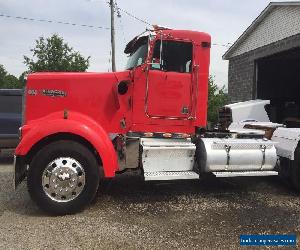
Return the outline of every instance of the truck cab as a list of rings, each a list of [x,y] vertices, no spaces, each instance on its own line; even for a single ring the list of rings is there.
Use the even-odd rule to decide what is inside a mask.
[[[132,71],[133,80],[134,86],[132,96],[133,103],[132,131],[191,133],[195,133],[195,127],[206,127],[207,99],[207,86],[209,62],[210,42],[210,36],[204,33],[199,32],[167,30],[162,29],[148,35],[137,37],[126,46],[125,53],[129,53],[129,60],[126,69]]]
[[[146,181],[157,181],[187,179],[198,179],[206,173],[211,173],[218,177],[276,175],[275,167],[277,159],[274,143],[264,138],[264,134],[234,133],[227,131],[219,131],[205,132],[207,111],[209,63],[211,39],[208,34],[201,32],[169,29],[157,27],[138,36],[128,43],[124,51],[128,56],[128,62],[124,71],[104,73],[36,73],[29,74],[25,92],[25,110],[23,119],[24,123],[20,131],[21,140],[15,152],[15,187],[27,176],[27,186],[32,199],[43,209],[50,213],[59,214],[73,213],[81,210],[95,197],[101,181],[106,178],[112,178],[126,171],[136,171],[142,174]]]

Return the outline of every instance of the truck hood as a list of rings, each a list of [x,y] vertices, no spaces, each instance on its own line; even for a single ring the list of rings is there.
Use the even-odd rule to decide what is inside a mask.
[[[120,81],[130,81],[130,71],[123,71],[121,72],[95,73],[89,72],[70,72],[56,73],[50,72],[29,74],[27,82],[26,89],[25,124],[29,124],[31,122],[56,112],[73,111],[86,115],[92,118],[109,132],[119,132],[120,128],[120,122],[126,115],[124,112],[122,105],[128,105],[128,100],[121,101],[117,91],[117,86]]]

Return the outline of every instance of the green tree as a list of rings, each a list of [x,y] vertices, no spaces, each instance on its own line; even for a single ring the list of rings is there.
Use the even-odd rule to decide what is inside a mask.
[[[21,83],[18,78],[13,75],[9,74],[8,73],[5,69],[3,65],[0,64],[0,88],[5,89],[10,88],[8,89],[17,88],[22,88],[24,84]]]
[[[3,88],[22,88],[21,84],[18,79],[18,78],[13,75],[9,74],[5,77],[5,79],[4,83]]]
[[[3,83],[4,85],[4,81],[7,74],[7,72],[4,67],[4,66],[0,64],[0,82],[1,86],[0,84],[1,87]]]
[[[24,72],[20,75],[18,79],[21,84],[24,85],[25,85],[26,81],[26,77],[28,73],[26,70],[25,72]]]
[[[41,37],[36,40],[35,48],[30,50],[33,54],[31,58],[24,56],[24,62],[27,67],[29,72],[42,72],[40,71],[49,72],[81,72],[86,71],[89,66],[89,61],[90,57],[85,58],[77,51],[76,51],[65,42],[64,42],[63,38],[55,34],[48,38]]]
[[[224,86],[220,88],[215,84],[215,80],[213,76],[209,76],[208,95],[208,121],[212,124],[216,124],[218,121],[218,116],[219,108],[227,104],[228,104],[229,100],[228,93],[227,95],[226,90]]]

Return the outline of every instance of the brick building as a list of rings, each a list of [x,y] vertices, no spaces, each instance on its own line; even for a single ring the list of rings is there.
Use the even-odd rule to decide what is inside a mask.
[[[222,59],[229,60],[228,85],[229,96],[232,102],[242,101],[254,99],[266,99],[271,100],[275,120],[279,121],[283,119],[281,112],[291,112],[299,118],[300,96],[300,2],[275,2],[269,4],[230,48],[224,55]]]

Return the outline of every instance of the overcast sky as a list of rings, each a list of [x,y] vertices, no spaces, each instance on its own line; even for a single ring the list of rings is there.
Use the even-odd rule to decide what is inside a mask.
[[[242,1],[238,0],[176,0],[146,0],[142,1],[126,0],[118,0],[117,3],[119,7],[153,24],[157,24],[176,29],[186,29],[206,32],[212,35],[213,43],[219,44],[212,47],[210,73],[215,76],[219,86],[227,85],[228,62],[222,60],[222,56],[228,48],[220,45],[234,42],[268,4],[267,0]],[[23,63],[23,55],[31,56],[30,49],[34,47],[35,40],[40,36],[50,36],[55,33],[61,35],[74,49],[79,51],[85,56],[91,56],[89,71],[107,71],[110,67],[109,61],[110,55],[110,31],[106,29],[87,28],[76,26],[38,22],[10,18],[0,17],[0,64],[4,65],[7,71],[18,76],[26,69]],[[58,21],[106,27],[110,27],[110,11],[106,0],[0,0],[0,14]],[[146,25],[121,12],[121,18],[116,18],[117,69],[122,70],[126,62],[126,57],[123,53],[124,45],[135,36],[145,30]]]

